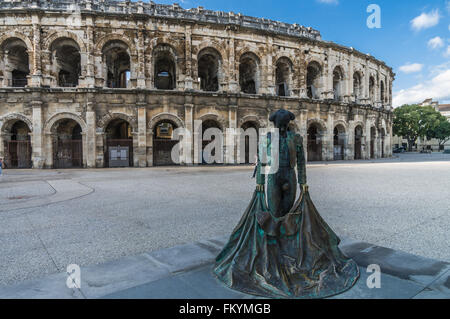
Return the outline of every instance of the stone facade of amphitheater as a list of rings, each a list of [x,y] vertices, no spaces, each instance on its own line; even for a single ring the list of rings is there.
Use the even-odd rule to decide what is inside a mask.
[[[160,5],[152,3],[91,0],[75,1],[15,0],[0,2],[0,157],[4,157],[8,167],[50,168],[55,167],[108,167],[110,153],[108,147],[126,145],[130,151],[130,166],[143,167],[168,163],[167,156],[171,143],[164,134],[169,134],[174,127],[183,127],[192,132],[195,120],[202,120],[207,127],[229,128],[270,127],[269,116],[274,110],[285,108],[297,115],[292,129],[303,135],[308,160],[365,159],[392,156],[392,83],[395,77],[391,68],[369,55],[321,39],[319,32],[312,29],[233,13],[213,12],[200,8],[185,10],[176,5]]]

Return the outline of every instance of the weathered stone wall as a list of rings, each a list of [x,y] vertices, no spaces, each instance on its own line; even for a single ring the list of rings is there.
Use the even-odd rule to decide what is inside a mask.
[[[334,160],[334,130],[339,124],[345,131],[340,134],[345,144],[344,159],[353,159],[355,155],[355,127],[362,127],[361,158],[391,156],[392,122],[392,84],[395,74],[384,63],[353,49],[322,41],[319,32],[308,28],[229,13],[213,12],[201,9],[184,10],[176,6],[92,0],[80,1],[50,1],[24,0],[20,1],[3,1],[0,5],[0,157],[5,155],[5,144],[10,135],[11,123],[20,120],[29,125],[34,167],[53,167],[55,127],[64,119],[76,121],[82,129],[83,163],[84,167],[104,167],[105,129],[110,122],[117,118],[127,121],[132,129],[134,166],[153,166],[153,128],[161,121],[168,121],[192,131],[195,120],[213,119],[223,129],[240,127],[250,121],[257,127],[271,126],[267,118],[274,109],[285,108],[296,114],[295,129],[305,137],[305,147],[308,140],[308,128],[315,123],[319,126],[323,160]],[[80,56],[80,73],[76,87],[58,87],[57,55],[52,48],[60,39],[72,41]],[[129,80],[125,88],[107,88],[108,69],[104,49],[111,43],[119,43],[129,57]],[[12,53],[10,39],[19,39],[28,52],[29,70],[26,88],[14,87],[8,58]],[[199,71],[199,57],[207,49],[218,57],[218,90],[214,92],[202,92]],[[174,90],[160,90],[156,88],[155,69],[158,64],[158,54],[166,55],[174,61]],[[253,72],[256,94],[241,93],[240,67],[246,59],[255,65]],[[288,96],[277,96],[277,64],[284,61],[288,75],[283,81]],[[308,97],[308,65],[318,65],[321,74],[314,81],[315,99]],[[357,72],[361,82],[356,95],[354,79]],[[338,83],[333,80],[337,71],[340,75]]]

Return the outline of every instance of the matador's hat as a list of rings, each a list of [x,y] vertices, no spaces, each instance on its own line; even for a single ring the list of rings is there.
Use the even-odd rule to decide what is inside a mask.
[[[275,127],[288,126],[289,122],[295,120],[295,116],[292,112],[282,109],[280,109],[274,113],[270,116],[269,120],[274,123]]]

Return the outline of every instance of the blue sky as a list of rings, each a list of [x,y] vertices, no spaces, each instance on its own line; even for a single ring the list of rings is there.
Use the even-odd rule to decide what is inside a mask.
[[[257,0],[181,0],[177,2],[185,9],[201,6],[209,10],[231,11],[242,14],[310,26],[320,31],[324,40],[352,47],[364,53],[369,53],[393,67],[396,74],[394,85],[394,105],[420,102],[428,97],[438,100],[442,103],[450,103],[450,0],[347,0],[281,0],[277,1]],[[366,22],[369,14],[366,9],[371,4],[377,4],[381,9],[381,29],[368,29]],[[156,0],[157,3],[171,4],[176,1]]]

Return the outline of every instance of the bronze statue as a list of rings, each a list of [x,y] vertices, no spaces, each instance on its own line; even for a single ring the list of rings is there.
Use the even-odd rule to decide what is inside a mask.
[[[355,262],[344,255],[338,248],[340,240],[321,217],[311,200],[306,182],[306,171],[302,137],[288,130],[289,122],[295,119],[294,113],[284,110],[280,110],[271,115],[270,119],[279,130],[279,152],[271,155],[272,136],[267,134],[267,151],[268,165],[278,159],[278,171],[268,174],[267,183],[267,205],[266,201],[264,166],[259,155],[256,171],[257,185],[251,201],[239,223],[235,228],[228,242],[216,259],[214,273],[218,279],[230,288],[246,293],[271,298],[324,298],[344,292],[353,286],[359,277],[359,269]],[[297,190],[297,179],[295,173],[295,165],[298,171],[298,181],[301,191],[299,199],[295,201]]]

